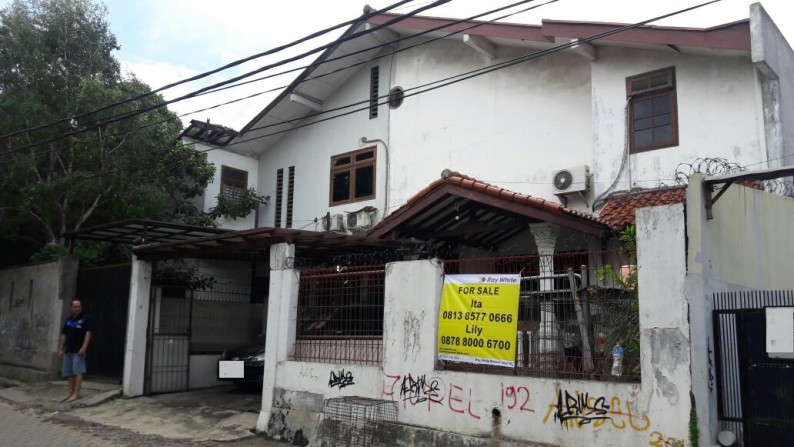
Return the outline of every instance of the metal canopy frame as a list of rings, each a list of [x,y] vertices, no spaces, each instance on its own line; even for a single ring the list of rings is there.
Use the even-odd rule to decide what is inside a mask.
[[[221,234],[228,234],[231,230],[218,228],[197,226],[143,219],[127,219],[65,233],[65,237],[70,240],[82,240],[106,242],[121,244],[136,245],[159,243],[177,242]]]
[[[714,205],[717,201],[728,189],[733,184],[738,182],[759,181],[769,180],[789,176],[794,176],[794,166],[788,166],[784,167],[774,168],[750,172],[737,173],[711,177],[703,181],[706,189],[705,206],[707,219],[713,219],[713,214],[712,210]],[[715,185],[723,185],[721,189],[715,193]]]

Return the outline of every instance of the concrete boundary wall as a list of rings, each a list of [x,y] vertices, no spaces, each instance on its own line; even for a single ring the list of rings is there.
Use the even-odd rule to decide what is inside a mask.
[[[0,375],[23,380],[45,380],[59,377],[60,362],[57,356],[58,340],[63,319],[68,313],[69,304],[75,295],[79,261],[69,255],[54,262],[38,264],[0,270]]]
[[[734,184],[712,206],[713,218],[708,220],[705,207],[706,189],[703,182],[706,178],[702,173],[690,176],[687,191],[687,216],[688,260],[685,292],[690,306],[692,358],[701,360],[692,363],[692,389],[697,408],[697,414],[701,445],[714,445],[719,429],[717,410],[717,390],[713,382],[716,372],[714,365],[713,294],[722,292],[758,290],[794,290],[791,255],[794,250],[794,240],[791,236],[791,223],[794,219],[794,198],[784,197]]]
[[[645,210],[638,214],[638,261],[640,290],[641,340],[643,355],[641,384],[545,378],[436,370],[437,316],[443,278],[441,265],[434,261],[412,261],[387,264],[386,273],[384,319],[384,360],[382,365],[371,366],[289,361],[287,356],[294,342],[294,320],[297,309],[297,272],[286,268],[272,274],[265,381],[258,430],[301,444],[328,445],[328,433],[324,432],[323,404],[334,397],[355,396],[396,403],[399,423],[394,430],[400,445],[425,445],[421,439],[432,439],[433,445],[492,445],[493,441],[509,444],[570,446],[593,445],[605,446],[682,445],[689,445],[690,395],[690,370],[688,308],[684,294],[685,268],[685,223],[682,204]],[[290,249],[273,247],[271,254],[290,253]],[[332,380],[343,375],[346,381]]]

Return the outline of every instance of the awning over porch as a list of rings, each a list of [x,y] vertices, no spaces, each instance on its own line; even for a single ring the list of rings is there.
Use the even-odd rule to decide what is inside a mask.
[[[527,230],[529,224],[546,222],[567,229],[599,237],[612,229],[595,216],[568,208],[550,201],[511,191],[450,170],[444,170],[440,178],[415,195],[404,205],[373,228],[367,236],[388,239],[403,239],[438,240],[475,247],[494,247]]]

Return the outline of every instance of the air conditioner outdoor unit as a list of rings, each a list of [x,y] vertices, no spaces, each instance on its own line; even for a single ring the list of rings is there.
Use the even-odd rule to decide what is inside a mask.
[[[580,193],[588,190],[590,186],[590,174],[589,167],[584,165],[574,167],[560,170],[555,172],[553,176],[553,187],[556,194]]]
[[[366,230],[372,227],[373,219],[373,213],[365,210],[360,210],[362,211],[352,212],[347,215],[347,228],[351,230]]]
[[[329,214],[325,216],[328,220],[325,226],[327,231],[336,232],[341,232],[345,231],[344,218],[343,214]]]

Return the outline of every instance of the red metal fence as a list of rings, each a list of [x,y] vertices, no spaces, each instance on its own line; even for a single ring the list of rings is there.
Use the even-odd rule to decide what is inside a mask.
[[[383,318],[385,265],[341,267],[318,269],[305,269],[300,271],[298,310],[296,329],[296,341],[290,358],[294,360],[321,362],[367,364],[380,364],[382,360],[383,336]]]

